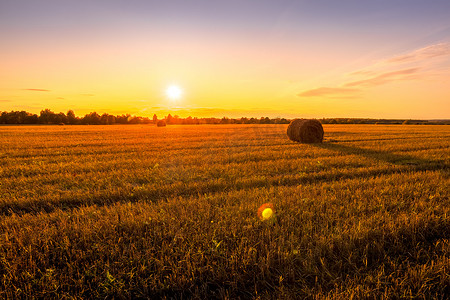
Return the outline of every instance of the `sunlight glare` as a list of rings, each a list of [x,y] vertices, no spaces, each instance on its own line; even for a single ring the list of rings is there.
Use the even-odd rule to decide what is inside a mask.
[[[166,94],[169,99],[174,101],[180,99],[182,95],[182,90],[179,86],[175,85],[170,85],[172,86],[167,87],[166,92]]]

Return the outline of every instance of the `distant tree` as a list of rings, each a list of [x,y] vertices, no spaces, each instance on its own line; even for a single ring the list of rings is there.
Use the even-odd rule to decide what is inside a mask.
[[[132,117],[128,120],[129,125],[130,124],[142,124],[143,122],[143,118],[134,116]]]
[[[182,119],[177,115],[175,115],[172,117],[171,124],[180,124],[182,123]]]
[[[131,117],[128,113],[127,115],[121,115],[116,116],[116,123],[122,124],[126,124],[128,123],[128,119]]]
[[[72,124],[72,125],[76,124],[78,120],[73,110],[69,110],[67,113],[68,124]]]
[[[6,123],[9,124],[26,124],[28,120],[27,120],[29,115],[32,115],[24,111],[12,111],[6,114]]]
[[[108,125],[112,125],[116,123],[116,119],[114,115],[108,115],[107,120],[108,118],[107,123]]]
[[[156,124],[158,120],[156,113],[155,115],[154,113],[153,118],[153,123]]]
[[[188,117],[182,120],[182,124],[194,124],[194,121],[192,117],[190,116],[188,116]]]
[[[82,122],[84,124],[98,125],[101,124],[101,117],[98,113],[94,112],[90,112],[92,113],[87,114],[83,117]]]
[[[26,113],[26,115],[25,119],[24,124],[37,124],[38,122],[38,116],[36,114]]]
[[[100,115],[98,113],[94,112],[90,114],[90,121],[91,119],[90,123],[96,125],[100,124]]]
[[[39,121],[39,123],[44,124],[58,124],[58,118],[56,114],[49,109],[45,109],[40,112]]]
[[[26,119],[28,115],[29,114],[25,111],[17,111],[16,114],[17,123],[20,124],[24,124],[26,123]]]
[[[172,124],[173,120],[173,118],[171,114],[169,113],[167,117],[166,118],[167,124]]]
[[[12,111],[10,112],[3,112],[2,115],[2,119],[4,124],[14,124],[16,120],[15,119],[14,115],[13,114],[14,112]]]
[[[60,123],[68,124],[68,122],[69,122],[67,117],[64,113],[60,112],[60,113],[56,115],[56,120],[55,124],[62,124]]]
[[[103,125],[108,125],[108,115],[107,113],[103,113],[100,117],[100,123]]]
[[[261,124],[270,124],[271,122],[270,118],[266,117],[261,117],[260,121],[258,122]]]

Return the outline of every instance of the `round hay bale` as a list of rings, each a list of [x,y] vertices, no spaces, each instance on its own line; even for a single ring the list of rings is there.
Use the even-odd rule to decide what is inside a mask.
[[[166,125],[166,124],[165,120],[159,120],[157,123],[157,127],[165,127]]]
[[[304,143],[320,143],[323,141],[324,131],[322,125],[318,120],[314,119],[295,119],[291,121],[288,127],[287,132],[288,137],[293,141]]]

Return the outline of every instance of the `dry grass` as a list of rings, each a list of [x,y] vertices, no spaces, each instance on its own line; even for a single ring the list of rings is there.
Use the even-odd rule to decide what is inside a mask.
[[[430,298],[445,299],[449,296],[450,205],[449,194],[450,128],[446,126],[394,126],[324,125],[327,133],[324,143],[314,145],[294,144],[285,138],[286,125],[172,126],[161,132],[152,126],[57,126],[0,127],[0,298],[39,298],[136,298],[150,296],[154,298],[319,298]],[[270,222],[259,220],[258,209],[263,203],[271,203],[276,217]]]

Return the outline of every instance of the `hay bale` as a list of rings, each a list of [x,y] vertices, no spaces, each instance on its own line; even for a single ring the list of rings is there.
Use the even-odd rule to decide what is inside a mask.
[[[165,127],[166,125],[166,124],[165,120],[159,120],[157,123],[157,127]]]
[[[320,143],[323,141],[324,131],[322,125],[318,120],[314,119],[294,119],[289,125],[287,130],[287,134],[289,138],[293,141],[304,143]]]

